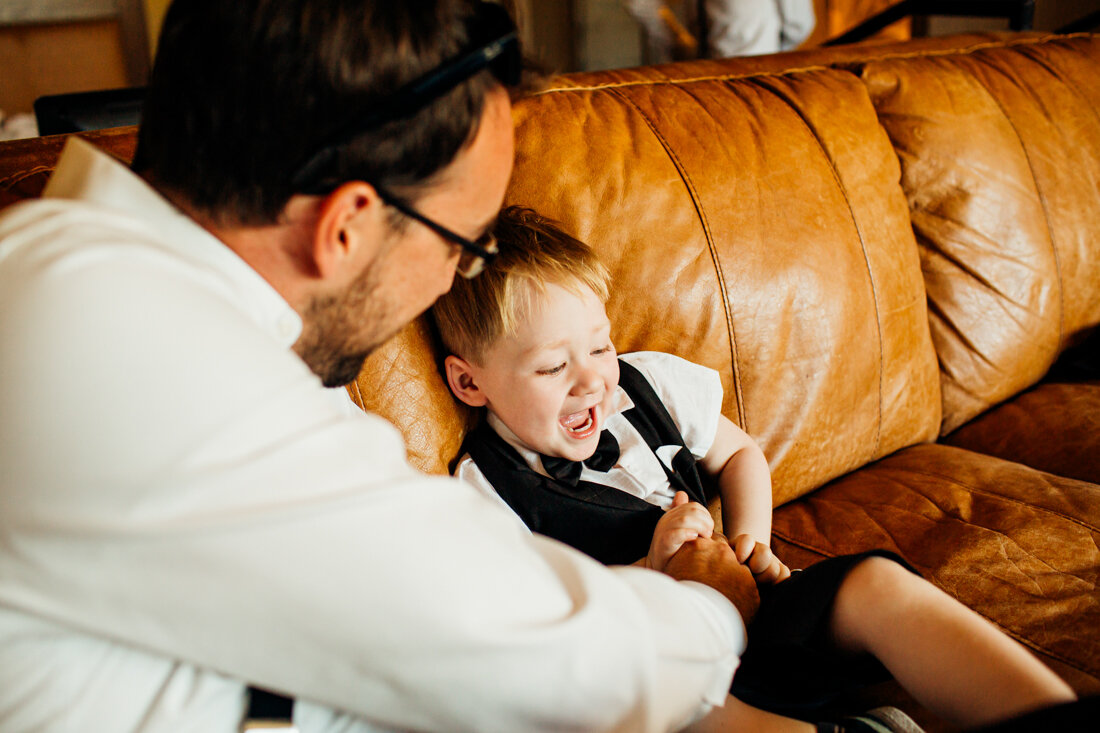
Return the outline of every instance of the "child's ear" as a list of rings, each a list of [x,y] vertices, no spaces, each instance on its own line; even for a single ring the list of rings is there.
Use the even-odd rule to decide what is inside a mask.
[[[485,406],[487,399],[474,380],[473,370],[468,362],[454,355],[448,355],[444,362],[445,372],[448,385],[456,397],[465,404],[475,407]]]

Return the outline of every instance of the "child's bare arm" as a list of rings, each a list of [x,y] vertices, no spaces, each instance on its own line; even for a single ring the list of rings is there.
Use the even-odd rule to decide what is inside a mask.
[[[700,463],[709,474],[717,476],[722,508],[723,530],[737,553],[739,561],[748,565],[760,582],[773,582],[789,577],[789,571],[769,550],[771,530],[772,494],[770,471],[764,454],[752,439],[738,426],[723,416],[719,416],[719,423],[712,446]]]
[[[742,534],[748,534],[760,541],[765,541],[770,537],[772,505],[770,472],[763,452],[741,428],[724,416],[719,416],[718,428],[712,446],[700,463],[707,473],[717,478],[722,505],[723,530],[727,537],[734,538]]]

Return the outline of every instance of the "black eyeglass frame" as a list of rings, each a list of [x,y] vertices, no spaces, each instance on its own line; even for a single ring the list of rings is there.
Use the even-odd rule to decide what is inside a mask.
[[[506,9],[494,3],[482,1],[477,3],[474,13],[469,22],[471,42],[470,47],[397,90],[380,106],[364,116],[354,115],[327,137],[327,142],[298,168],[291,178],[292,186],[301,193],[324,194],[336,189],[341,182],[324,181],[323,172],[330,167],[339,150],[359,135],[392,121],[411,116],[487,67],[501,83],[510,87],[518,85],[522,74],[522,61],[517,29]]]
[[[456,271],[465,279],[471,279],[480,274],[487,265],[491,263],[498,253],[495,236],[489,230],[475,241],[465,238],[422,214],[404,202],[393,193],[382,187],[375,185],[374,189],[382,201],[406,216],[424,225],[444,239],[460,246],[469,257],[464,265],[461,257]]]

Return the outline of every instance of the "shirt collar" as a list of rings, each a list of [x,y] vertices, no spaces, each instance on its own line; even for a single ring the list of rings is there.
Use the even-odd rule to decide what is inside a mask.
[[[120,161],[76,136],[70,136],[42,196],[48,198],[75,200],[94,205],[97,209],[113,213],[147,230],[152,241],[194,264],[217,273],[250,316],[270,335],[288,348],[296,342],[302,330],[301,318],[269,283],[225,244],[175,206]]]

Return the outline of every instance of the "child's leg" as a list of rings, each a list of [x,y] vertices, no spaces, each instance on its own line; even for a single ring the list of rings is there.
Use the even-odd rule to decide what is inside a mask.
[[[905,689],[930,710],[957,724],[972,726],[999,721],[1024,712],[1074,699],[1075,695],[1069,686],[1016,642],[973,611],[891,560],[872,556],[852,569],[838,590],[831,619],[831,632],[841,650],[870,653],[882,662]]]
[[[817,730],[815,725],[771,713],[749,706],[731,695],[727,697],[725,705],[712,711],[708,715],[687,728],[690,733],[734,733],[738,731],[751,731],[755,733],[813,733]]]
[[[713,710],[706,716],[685,729],[685,733],[820,733],[827,730],[842,733],[855,733],[879,731],[921,731],[917,724],[896,708],[879,708],[860,715],[846,717],[836,722],[810,723],[768,712],[751,706],[729,694],[724,706]]]

